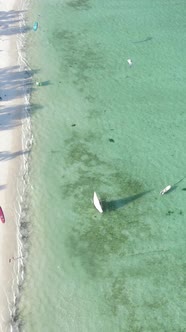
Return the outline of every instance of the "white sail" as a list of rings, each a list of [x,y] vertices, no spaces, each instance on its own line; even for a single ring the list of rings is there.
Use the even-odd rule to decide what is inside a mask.
[[[103,213],[103,210],[97,195],[95,191],[94,193],[93,200],[94,205],[99,212],[102,213]]]

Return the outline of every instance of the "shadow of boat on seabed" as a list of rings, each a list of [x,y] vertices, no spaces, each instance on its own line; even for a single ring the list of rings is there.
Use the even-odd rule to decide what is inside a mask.
[[[171,192],[176,190],[178,188],[178,184],[184,180],[185,179],[185,175],[184,177],[171,186],[171,188],[168,193],[165,194],[167,194]],[[184,190],[184,189],[185,188],[181,189]]]
[[[146,194],[150,193],[152,191],[150,190],[135,195],[129,196],[130,197],[114,200],[109,201],[101,200],[101,204],[103,209],[103,211],[113,211],[121,208],[128,204],[133,202],[134,201],[138,199]]]

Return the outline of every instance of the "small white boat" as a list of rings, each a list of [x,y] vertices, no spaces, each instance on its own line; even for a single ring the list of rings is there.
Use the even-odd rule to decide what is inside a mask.
[[[162,195],[163,195],[168,192],[171,188],[171,185],[166,186],[163,190],[160,191],[161,196]]]
[[[103,210],[100,202],[96,193],[97,192],[94,192],[93,201],[94,205],[96,208],[100,213],[103,213]]]
[[[131,59],[127,59],[127,61],[130,67],[131,65],[132,67],[132,63],[133,64]]]

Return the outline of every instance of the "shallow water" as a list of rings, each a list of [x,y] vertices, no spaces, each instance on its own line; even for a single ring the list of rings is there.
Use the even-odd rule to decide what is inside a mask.
[[[179,331],[184,329],[185,302],[184,298],[185,274],[185,190],[185,153],[184,144],[186,137],[184,122],[185,118],[185,50],[183,46],[185,9],[182,1],[168,3],[143,1],[92,1],[47,1],[43,2],[33,0],[28,19],[28,24],[38,20],[39,26],[37,32],[30,31],[27,35],[28,45],[28,61],[33,70],[33,86],[31,115],[34,140],[31,160],[30,183],[30,204],[29,217],[31,228],[29,257],[27,263],[25,285],[20,306],[20,315],[25,331]],[[99,193],[105,212],[101,215],[94,210],[92,199],[94,189]],[[174,190],[161,197],[158,192],[170,183]],[[133,65],[129,68],[127,58],[132,58]],[[35,81],[41,82],[42,86],[36,87]]]

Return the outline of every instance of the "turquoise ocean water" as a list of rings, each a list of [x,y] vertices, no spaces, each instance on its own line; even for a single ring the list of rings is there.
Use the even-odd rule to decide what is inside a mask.
[[[114,0],[32,0],[25,21],[31,27],[34,21],[39,21],[38,31],[28,31],[26,48],[28,61],[33,73],[33,89],[31,99],[31,118],[33,138],[33,145],[30,157],[30,178],[28,191],[29,253],[26,264],[25,280],[19,307],[19,314],[22,330],[28,332],[61,331],[65,332],[128,331],[134,332],[167,331],[185,331],[186,295],[185,291],[186,281],[185,239],[186,235],[186,187],[185,150],[186,132],[185,128],[186,78],[184,69],[186,65],[185,30],[185,1]],[[97,192],[103,203],[104,212],[101,216],[92,205],[93,190]],[[163,197],[158,193],[168,184],[173,185],[173,190]],[[132,58],[133,65],[129,67],[127,58]],[[35,86],[36,81],[42,82],[42,86]]]

